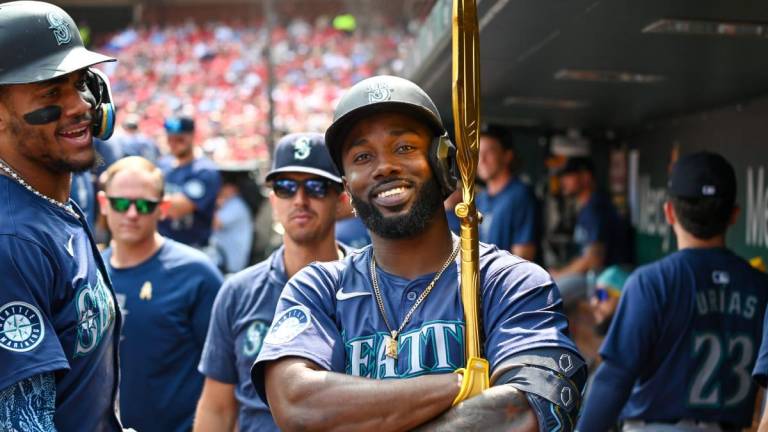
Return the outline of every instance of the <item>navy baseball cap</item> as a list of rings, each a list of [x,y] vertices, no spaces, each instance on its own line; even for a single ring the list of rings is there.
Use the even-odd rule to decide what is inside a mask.
[[[721,155],[710,152],[699,152],[682,156],[673,166],[668,183],[668,191],[671,196],[683,198],[697,198],[716,197],[728,200],[735,200],[737,187],[735,173],[731,164]]]
[[[175,134],[190,133],[194,132],[195,127],[195,123],[193,118],[185,116],[179,117],[171,117],[166,119],[164,123],[164,128],[168,134]]]
[[[295,133],[284,136],[277,144],[274,152],[271,170],[267,173],[266,180],[270,181],[278,174],[286,172],[294,172],[312,174],[323,177],[341,185],[342,181],[339,172],[332,160],[331,156],[325,144],[324,135],[319,133]]]
[[[562,176],[568,174],[585,171],[589,172],[594,173],[594,165],[591,159],[587,157],[578,156],[576,157],[569,157],[566,162],[557,172],[557,176]]]

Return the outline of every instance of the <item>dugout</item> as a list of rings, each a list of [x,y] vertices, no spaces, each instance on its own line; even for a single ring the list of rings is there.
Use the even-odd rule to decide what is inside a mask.
[[[768,256],[768,150],[764,135],[768,134],[768,40],[768,3],[666,0],[597,2],[592,0],[522,2],[478,0],[478,11],[481,30],[482,120],[514,127],[525,162],[523,169],[539,190],[551,190],[546,162],[565,138],[586,139],[598,168],[598,176],[610,190],[616,202],[630,214],[635,233],[636,256],[640,264],[658,258],[674,248],[661,211],[669,163],[678,154],[705,149],[720,152],[733,163],[738,177],[738,204],[743,209],[736,225],[728,231],[728,245],[744,257]],[[451,93],[450,0],[438,0],[431,11],[406,62],[406,76],[423,86],[435,99],[444,116],[450,116]]]

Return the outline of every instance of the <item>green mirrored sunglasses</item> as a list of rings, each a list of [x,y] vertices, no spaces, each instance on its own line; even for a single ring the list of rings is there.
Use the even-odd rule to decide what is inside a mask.
[[[108,198],[111,208],[115,211],[121,213],[127,212],[132,204],[135,205],[137,213],[144,215],[153,213],[159,203],[159,201],[144,199],[132,199],[121,197],[114,197],[110,196]]]

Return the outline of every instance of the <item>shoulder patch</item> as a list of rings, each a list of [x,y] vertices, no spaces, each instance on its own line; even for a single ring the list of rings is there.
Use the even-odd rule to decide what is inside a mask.
[[[184,184],[184,191],[190,198],[195,199],[199,199],[203,197],[206,193],[206,189],[205,184],[201,181],[197,179],[193,179],[188,181]]]
[[[24,352],[31,351],[41,343],[44,337],[45,330],[43,324],[42,316],[38,308],[30,304],[19,301],[7,303],[0,307],[0,347],[15,352]]]
[[[268,344],[283,344],[292,340],[306,329],[311,322],[311,312],[305,306],[294,306],[282,312],[280,316],[275,319],[264,340]]]

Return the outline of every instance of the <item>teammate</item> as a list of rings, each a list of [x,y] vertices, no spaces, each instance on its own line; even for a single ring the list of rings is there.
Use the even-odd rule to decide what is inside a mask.
[[[455,430],[490,430],[504,424],[516,430],[572,429],[586,368],[567,335],[567,324],[555,286],[547,273],[536,265],[482,243],[480,253],[480,274],[486,357],[490,360],[493,389],[450,410],[462,383],[462,375],[453,371],[464,366],[463,312],[458,287],[458,239],[449,232],[442,203],[456,183],[450,158],[451,148],[437,109],[425,92],[409,81],[391,76],[378,76],[358,82],[341,98],[325,142],[345,178],[345,187],[357,212],[371,232],[372,244],[335,263],[312,263],[290,279],[280,297],[274,318],[251,374],[255,386],[266,394],[277,424],[285,430],[328,430],[342,425],[351,430],[408,430],[432,420],[431,426]]]
[[[630,260],[628,246],[628,230],[608,197],[597,189],[594,178],[594,166],[590,159],[583,157],[572,157],[567,160],[566,164],[559,172],[564,195],[575,199],[579,209],[574,234],[574,242],[578,248],[575,258],[562,268],[550,270],[560,289],[565,303],[568,307],[576,301],[586,299],[587,283],[587,275],[589,271],[600,272],[604,267],[616,264],[627,264]]]
[[[199,368],[207,377],[197,411],[195,431],[231,431],[236,421],[242,431],[268,431],[277,429],[268,408],[255,391],[250,379],[250,369],[261,347],[264,336],[272,321],[276,303],[285,284],[291,276],[311,262],[336,260],[345,255],[346,248],[334,240],[334,224],[337,207],[343,202],[341,180],[324,144],[322,134],[301,133],[289,135],[280,140],[275,150],[272,169],[265,178],[273,185],[270,200],[276,220],[285,228],[284,244],[262,262],[235,275],[226,282],[215,303],[214,315]]]
[[[207,247],[212,228],[212,223],[217,195],[221,184],[221,178],[213,162],[205,157],[196,157],[194,149],[194,136],[195,124],[193,119],[189,117],[168,118],[165,122],[165,128],[172,157],[165,158],[158,163],[165,177],[167,198],[169,202],[168,215],[159,225],[159,231],[164,236],[197,248]]]
[[[618,419],[624,421],[623,431],[739,430],[751,425],[757,387],[748,376],[756,358],[756,344],[762,336],[762,321],[768,300],[768,278],[725,247],[725,235],[728,225],[733,223],[738,212],[736,205],[736,177],[730,164],[719,154],[701,152],[682,157],[675,165],[670,175],[668,190],[670,198],[664,205],[665,216],[675,233],[679,251],[635,271],[626,282],[618,308],[600,352],[603,358],[579,423],[579,430],[593,432],[607,431]]]
[[[211,244],[215,248],[214,261],[224,273],[234,273],[245,269],[248,265],[251,252],[253,236],[253,216],[248,205],[241,195],[237,179],[229,175],[222,175],[222,185],[217,198],[217,208],[213,223],[213,230],[211,238]]]
[[[93,136],[109,137],[114,112],[105,78],[89,66],[115,59],[86,50],[72,18],[59,7],[41,2],[24,1],[0,4],[0,109],[0,271],[2,282],[0,290],[0,429],[17,431],[118,431],[122,428],[114,410],[118,379],[117,360],[118,336],[121,320],[106,271],[82,212],[70,199],[71,173],[88,169],[94,164]]]
[[[486,182],[486,189],[477,194],[477,208],[483,215],[483,222],[479,227],[481,241],[495,245],[501,249],[508,250],[524,259],[534,260],[537,252],[537,202],[531,188],[517,178],[514,167],[517,161],[517,155],[508,133],[497,126],[487,125],[480,135],[479,157],[477,172],[479,178]]]
[[[168,203],[163,200],[163,179],[161,170],[144,158],[134,156],[122,159],[111,166],[104,175],[104,190],[98,194],[101,209],[112,235],[111,246],[103,255],[125,319],[121,339],[121,364],[120,407],[123,424],[141,431],[187,431],[191,428],[195,404],[202,390],[203,378],[195,369],[202,350],[214,299],[223,281],[222,276],[203,253],[183,244],[162,237],[157,231],[157,225]]]

